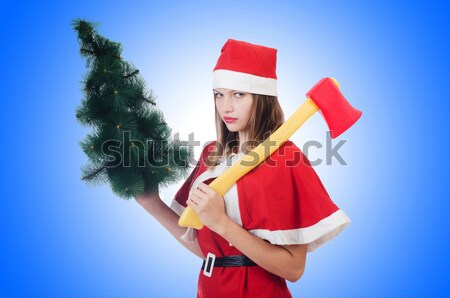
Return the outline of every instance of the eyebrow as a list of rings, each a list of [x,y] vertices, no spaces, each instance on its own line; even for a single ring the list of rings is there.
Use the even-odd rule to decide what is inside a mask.
[[[221,93],[221,92],[214,89],[212,90],[215,92]],[[228,92],[232,92],[239,91],[239,90],[231,90]],[[242,91],[240,91],[240,92],[241,92]]]

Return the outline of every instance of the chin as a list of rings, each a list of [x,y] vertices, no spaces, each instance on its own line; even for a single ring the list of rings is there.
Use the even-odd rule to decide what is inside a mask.
[[[227,124],[226,125],[226,126],[230,132],[237,132],[240,130],[238,129],[232,125],[231,126]]]

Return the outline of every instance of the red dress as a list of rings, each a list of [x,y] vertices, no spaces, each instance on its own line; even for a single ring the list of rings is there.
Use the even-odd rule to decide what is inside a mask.
[[[288,140],[267,159],[239,180],[223,195],[227,215],[235,222],[252,234],[275,245],[298,244],[308,244],[308,253],[339,234],[350,222],[348,216],[334,204],[308,160],[296,145]],[[267,271],[259,266],[243,266],[241,267],[214,267],[210,277],[203,274],[203,269],[199,273],[197,298],[221,297],[292,297],[284,279]],[[203,161],[213,147],[214,141],[205,147],[195,168],[175,196],[170,207],[180,215],[184,209],[191,190],[196,188],[201,181],[207,185],[243,156],[243,153],[232,154],[229,160],[224,160],[212,170],[208,169]],[[244,254],[219,235],[206,227],[200,230],[189,228],[182,238],[185,241],[194,241],[196,237],[203,255],[212,253],[217,257]]]

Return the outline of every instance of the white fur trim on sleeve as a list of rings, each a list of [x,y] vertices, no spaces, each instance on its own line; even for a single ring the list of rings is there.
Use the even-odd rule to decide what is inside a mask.
[[[186,207],[185,207],[177,202],[175,199],[173,199],[169,207],[180,216],[181,216],[181,215]]]
[[[186,242],[190,243],[194,242],[197,237],[196,230],[192,228],[188,228],[184,235],[181,236],[181,239]],[[180,204],[174,199],[173,199],[170,205],[170,208],[180,216],[183,212],[185,208],[185,207]]]
[[[197,237],[197,234],[196,229],[189,227],[185,233],[185,234],[181,236],[181,239],[186,242],[191,243],[193,243]]]
[[[253,229],[248,231],[258,237],[269,241],[273,244],[283,245],[296,244],[308,244],[308,252],[311,252],[332,239],[350,224],[350,218],[341,210],[337,210],[337,211],[313,225],[305,228],[286,230],[279,230]]]

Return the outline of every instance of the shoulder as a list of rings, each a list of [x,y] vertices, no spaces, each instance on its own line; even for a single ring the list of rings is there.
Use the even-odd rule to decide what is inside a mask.
[[[206,166],[205,162],[208,157],[215,149],[216,140],[213,140],[206,142],[202,150],[199,160],[202,166]]]
[[[273,166],[285,167],[308,166],[310,166],[310,162],[298,146],[291,140],[287,140],[268,158],[267,163],[269,163]]]
[[[203,149],[202,154],[208,155],[209,154],[215,150],[217,141],[215,140],[210,141],[206,142]]]

